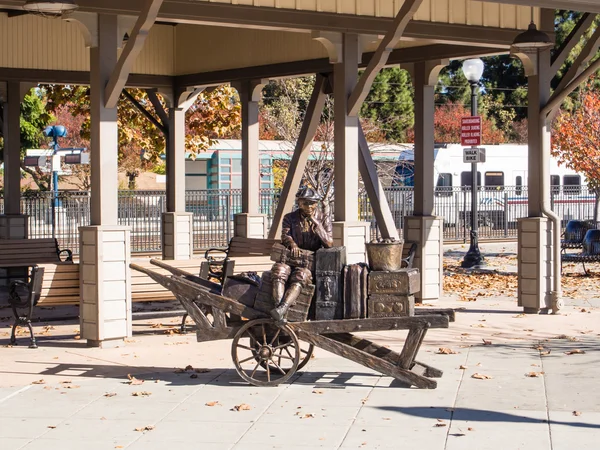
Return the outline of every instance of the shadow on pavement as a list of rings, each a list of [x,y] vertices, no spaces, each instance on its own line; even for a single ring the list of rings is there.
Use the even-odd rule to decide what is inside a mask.
[[[450,410],[452,414],[451,420],[475,422],[486,422],[497,423],[501,422],[508,423],[524,423],[537,424],[564,425],[574,427],[600,429],[600,424],[595,423],[575,422],[570,422],[532,418],[523,415],[513,414],[488,410],[483,410],[468,408],[450,408],[438,407],[434,408],[426,407],[397,407],[381,406],[376,408],[386,411],[400,413],[416,417],[435,419],[440,418],[440,410]]]

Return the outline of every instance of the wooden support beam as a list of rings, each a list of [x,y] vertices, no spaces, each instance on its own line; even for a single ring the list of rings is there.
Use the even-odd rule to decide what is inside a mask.
[[[561,79],[553,94],[549,99],[549,103],[553,102],[554,99],[560,97],[563,91],[565,91],[581,73],[584,69],[586,64],[590,62],[596,55],[600,44],[600,28],[597,28],[581,51],[573,64]],[[575,88],[579,85],[576,83]]]
[[[364,100],[367,96],[371,88],[373,82],[379,71],[383,68],[395,46],[401,38],[404,32],[406,27],[424,0],[405,0],[394,21],[391,28],[380,43],[375,53],[364,72],[361,76],[348,101],[348,116],[357,116]]]
[[[167,134],[167,129],[163,123],[162,123],[156,118],[142,105],[137,101],[137,99],[124,88],[123,94],[130,102],[139,111],[153,124],[164,134]]]
[[[364,134],[364,130],[359,125],[359,170],[361,175],[379,228],[383,238],[390,238],[398,240],[399,236],[383,187],[380,182],[376,167],[369,149],[368,143]]]
[[[148,97],[154,108],[162,123],[165,124],[165,128],[167,128],[169,121],[169,116],[157,95],[155,90],[149,89],[146,90]]]
[[[146,0],[143,8],[139,15],[128,41],[122,53],[106,87],[105,98],[105,107],[112,108],[116,107],[121,92],[125,86],[137,57],[143,48],[146,38],[155,21],[164,0]]]
[[[596,19],[596,15],[588,13],[585,13],[580,19],[567,38],[557,50],[552,57],[551,70],[552,74],[558,72],[573,49],[579,42],[584,33],[590,28]]]
[[[302,126],[284,183],[282,191],[272,223],[269,233],[268,239],[277,239],[281,232],[281,228],[283,217],[287,212],[291,212],[295,199],[295,195],[300,185],[307,162],[309,158],[313,142],[320,120],[327,96],[326,91],[327,79],[325,76],[318,74],[315,79],[315,83]]]

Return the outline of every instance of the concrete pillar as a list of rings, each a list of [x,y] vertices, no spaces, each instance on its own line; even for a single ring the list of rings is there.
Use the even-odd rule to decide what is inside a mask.
[[[549,157],[551,133],[550,123],[541,118],[541,111],[550,99],[552,75],[550,49],[538,51],[534,54],[518,55],[523,60],[528,78],[528,217],[518,220],[518,305],[523,307],[525,313],[536,313],[552,304],[553,279],[552,270],[552,223],[543,217],[542,205],[544,192],[543,183],[550,184]],[[547,152],[546,159],[543,152]]]
[[[172,105],[169,109],[169,118],[166,155],[167,177],[166,195],[167,199],[167,212],[162,215],[162,253],[163,259],[172,260],[184,260],[191,259],[193,255],[193,214],[185,212],[185,163],[186,159],[185,134],[185,124],[186,108],[182,108]]]
[[[358,216],[359,142],[359,121],[358,116],[349,116],[348,111],[348,101],[357,83],[358,75],[359,51],[359,37],[354,34],[342,34],[340,57],[334,65],[333,85],[334,105],[334,153],[335,201],[333,231],[334,246],[346,246],[348,263],[366,262],[366,253],[365,242],[370,239],[370,228],[367,223],[358,221]]]
[[[131,307],[130,242],[129,227],[118,226],[118,179],[118,138],[117,109],[105,107],[105,89],[117,62],[118,16],[99,14],[97,21],[97,46],[90,48],[91,98],[91,226],[80,228],[81,336],[92,346],[111,346],[119,343],[131,334]]]
[[[21,175],[20,164],[21,160],[20,123],[20,111],[21,101],[24,95],[25,86],[19,82],[6,82],[0,100],[3,101],[3,116],[2,120],[4,141],[4,215],[0,216],[0,239],[23,239],[28,237],[28,217],[21,214],[20,199],[20,189]]]
[[[434,89],[440,70],[446,65],[448,61],[438,60],[411,64],[406,67],[412,76],[415,93],[415,112],[414,179],[414,216],[404,218],[403,232],[405,241],[418,243],[414,266],[421,271],[421,288],[417,297],[422,301],[437,301],[443,294],[443,218],[434,216],[434,188],[435,184],[434,161]]]
[[[242,212],[234,217],[234,236],[258,238],[265,238],[267,233],[266,222],[266,216],[260,214],[260,165],[259,142],[259,113],[258,106],[265,80],[246,80],[236,85],[240,97],[242,108]]]

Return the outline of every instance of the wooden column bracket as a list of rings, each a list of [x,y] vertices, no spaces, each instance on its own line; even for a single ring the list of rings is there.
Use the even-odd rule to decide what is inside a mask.
[[[359,126],[359,170],[361,175],[380,231],[383,238],[392,238],[398,240],[399,236],[383,187],[380,182],[376,167],[371,155],[367,141],[362,126]]]
[[[557,73],[560,69],[573,49],[577,45],[584,34],[593,24],[597,16],[586,12],[577,23],[567,38],[563,43],[560,48],[558,48],[553,56],[551,64],[551,73]]]
[[[164,0],[146,0],[143,8],[132,31],[131,35],[122,53],[106,87],[105,96],[105,104],[106,108],[115,108],[122,90],[125,86],[130,73],[137,58],[143,48],[146,39],[150,30],[153,26],[163,1]]]
[[[357,116],[364,100],[367,96],[374,80],[378,73],[383,68],[395,46],[401,38],[406,27],[424,0],[405,0],[396,17],[391,28],[380,43],[377,49],[355,87],[349,98],[347,111],[349,116]]]
[[[325,92],[327,85],[327,77],[317,73],[312,94],[307,109],[302,126],[284,183],[282,191],[272,223],[269,233],[268,239],[277,239],[281,232],[281,226],[284,214],[291,211],[295,200],[295,194],[300,185],[307,162],[311,151],[312,145],[320,120],[327,96]]]

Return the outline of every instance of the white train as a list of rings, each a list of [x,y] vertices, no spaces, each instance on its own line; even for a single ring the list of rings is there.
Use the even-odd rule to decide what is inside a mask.
[[[515,227],[517,218],[527,216],[527,192],[528,158],[527,145],[486,145],[486,161],[478,164],[478,199],[480,224],[492,226],[498,229]],[[435,173],[435,200],[436,214],[444,217],[446,224],[451,226],[470,221],[471,199],[470,193],[471,177],[471,163],[463,163],[463,146],[455,144],[436,147],[434,167]],[[550,162],[551,186],[553,210],[559,214],[565,222],[572,219],[584,220],[593,219],[595,196],[587,191],[585,176],[558,164],[553,157]],[[398,173],[399,184],[412,185],[411,161],[413,153],[411,148],[403,151],[399,156]]]

